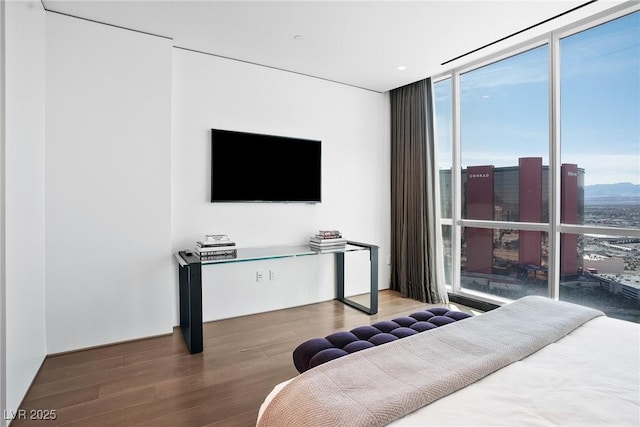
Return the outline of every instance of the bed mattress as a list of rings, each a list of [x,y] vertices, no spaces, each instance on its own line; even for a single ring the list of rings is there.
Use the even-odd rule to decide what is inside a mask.
[[[392,426],[502,426],[522,425],[535,426],[567,425],[572,426],[640,426],[640,324],[600,316],[588,321],[556,342],[477,381],[391,423]],[[268,404],[288,382],[276,386],[260,408],[259,419]]]

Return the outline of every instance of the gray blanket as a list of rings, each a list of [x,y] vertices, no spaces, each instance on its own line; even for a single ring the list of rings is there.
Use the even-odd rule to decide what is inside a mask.
[[[442,327],[349,355],[315,367],[293,379],[268,405],[258,423],[258,427],[275,426],[382,426],[468,385],[516,361],[520,360],[563,337],[590,319],[604,314],[599,311],[580,306],[539,297],[526,297],[490,312]]]

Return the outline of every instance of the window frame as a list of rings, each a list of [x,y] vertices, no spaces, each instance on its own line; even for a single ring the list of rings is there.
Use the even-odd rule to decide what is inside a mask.
[[[435,194],[437,240],[439,248],[443,248],[442,225],[451,227],[451,283],[446,283],[443,250],[437,250],[438,279],[447,286],[452,294],[473,298],[484,302],[503,304],[511,300],[489,294],[461,288],[461,234],[464,227],[534,231],[540,231],[548,233],[549,250],[548,297],[558,300],[560,293],[560,237],[562,233],[579,234],[602,234],[624,237],[628,236],[640,238],[640,228],[631,228],[570,224],[560,222],[560,176],[561,162],[560,115],[560,40],[575,34],[585,31],[621,17],[640,11],[640,3],[625,3],[565,26],[498,52],[432,76],[431,81],[433,94],[434,85],[447,79],[451,80],[451,181],[451,218],[442,218],[440,206],[440,190],[439,173],[435,173],[436,190]],[[549,223],[516,222],[466,219],[462,219],[462,190],[460,100],[460,76],[466,73],[541,46],[548,45],[549,71],[548,91],[549,113],[549,174],[548,184],[549,204]],[[436,142],[434,159],[437,159],[438,147]],[[434,116],[434,127],[437,120]],[[433,110],[435,116],[435,102]]]

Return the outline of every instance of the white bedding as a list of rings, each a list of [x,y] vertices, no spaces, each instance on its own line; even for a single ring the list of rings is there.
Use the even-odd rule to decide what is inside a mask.
[[[606,317],[599,317],[589,321],[565,337],[522,360],[514,363],[476,382],[390,424],[394,426],[547,426],[551,425],[574,426],[640,426],[640,325]],[[259,418],[268,403],[287,382],[276,386],[260,408]]]

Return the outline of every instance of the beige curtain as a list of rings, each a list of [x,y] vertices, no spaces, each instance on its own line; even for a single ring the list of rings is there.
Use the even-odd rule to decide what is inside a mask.
[[[434,176],[436,169],[434,163],[434,141],[431,80],[427,79],[393,90],[391,94],[391,288],[400,292],[401,296],[429,303],[448,303],[448,297],[443,283],[438,283],[436,276],[436,251],[435,224],[435,199]]]

